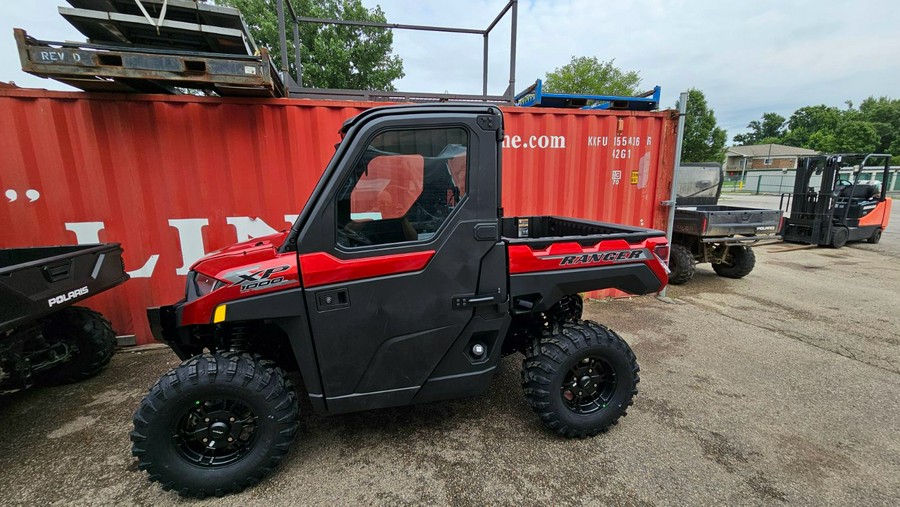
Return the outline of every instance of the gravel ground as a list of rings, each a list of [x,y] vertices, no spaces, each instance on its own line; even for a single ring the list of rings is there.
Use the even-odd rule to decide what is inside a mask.
[[[102,375],[78,385],[33,390],[0,399],[0,505],[44,505],[297,504],[322,505],[423,503],[464,505],[497,504],[735,504],[896,505],[900,492],[900,276],[892,264],[900,254],[900,236],[888,232],[880,245],[852,244],[839,251],[774,244],[757,247],[758,268],[744,280],[719,279],[708,266],[699,266],[694,281],[668,291],[675,304],[649,297],[590,303],[586,316],[614,327],[633,346],[642,368],[641,391],[627,417],[608,433],[589,440],[566,441],[546,432],[524,402],[519,385],[520,355],[504,359],[489,393],[484,397],[327,418],[312,415],[307,403],[298,444],[274,476],[242,494],[209,501],[186,501],[147,482],[130,456],[127,436],[133,411],[151,383],[178,360],[166,349],[120,352]],[[765,203],[764,198],[739,197],[746,203]]]

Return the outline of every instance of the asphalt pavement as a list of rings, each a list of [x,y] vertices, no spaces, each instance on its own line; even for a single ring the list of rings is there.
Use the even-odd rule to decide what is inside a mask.
[[[880,245],[852,244],[839,250],[776,243],[757,247],[757,267],[745,280],[718,278],[708,266],[699,266],[695,280],[669,290],[672,304],[649,297],[589,303],[585,316],[613,327],[632,345],[642,368],[639,394],[627,417],[609,432],[588,440],[564,440],[545,430],[524,402],[519,382],[520,355],[503,359],[490,392],[483,397],[325,418],[316,417],[305,402],[299,439],[282,467],[267,480],[241,494],[206,501],[184,500],[148,482],[130,455],[129,433],[133,411],[154,380],[178,361],[167,349],[118,352],[107,372],[77,385],[32,390],[0,398],[0,505],[251,505],[356,505],[360,504],[543,505],[587,504],[640,505],[770,505],[783,503],[817,505],[896,505],[900,488],[900,274],[894,265],[900,254],[900,234],[888,230]],[[766,205],[764,198],[743,197],[722,202]]]

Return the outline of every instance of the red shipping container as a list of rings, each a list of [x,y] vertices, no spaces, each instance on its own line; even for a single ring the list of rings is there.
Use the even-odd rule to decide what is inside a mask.
[[[205,253],[238,241],[288,228],[305,203],[339,141],[338,129],[345,120],[378,103],[271,99],[225,99],[182,96],[145,96],[52,92],[40,90],[0,89],[0,214],[0,248],[99,242],[121,242],[132,279],[122,286],[88,300],[88,305],[106,314],[120,335],[135,334],[138,344],[152,342],[144,313],[145,307],[172,303],[184,295],[184,275],[192,262]],[[667,209],[659,204],[670,195],[677,122],[674,112],[593,111],[504,107],[506,129],[503,158],[503,203],[506,215],[554,214],[665,229]]]

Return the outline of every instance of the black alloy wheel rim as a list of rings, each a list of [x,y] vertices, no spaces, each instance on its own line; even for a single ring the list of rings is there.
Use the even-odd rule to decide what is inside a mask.
[[[565,378],[560,389],[561,396],[565,405],[572,411],[579,414],[591,414],[606,408],[616,391],[618,380],[614,369],[604,359],[589,356],[580,360],[570,369]]]
[[[236,462],[250,452],[256,440],[257,430],[256,415],[242,402],[232,399],[214,399],[212,400],[196,400],[191,408],[179,419],[173,436],[179,455],[187,461],[195,465],[210,468],[223,466]]]

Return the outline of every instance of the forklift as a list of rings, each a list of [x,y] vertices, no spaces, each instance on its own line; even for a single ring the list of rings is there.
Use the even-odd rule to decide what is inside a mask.
[[[886,196],[889,178],[891,154],[835,154],[834,155],[806,157],[799,160],[793,193],[781,195],[781,209],[789,209],[790,215],[783,220],[780,234],[785,242],[801,243],[840,248],[850,241],[867,241],[874,244],[879,242],[883,231],[887,227],[891,213],[892,199]],[[860,176],[869,161],[883,163],[883,176],[880,185],[860,183]],[[854,180],[841,179],[840,170],[851,166]],[[809,184],[813,174],[822,176],[818,191]]]

